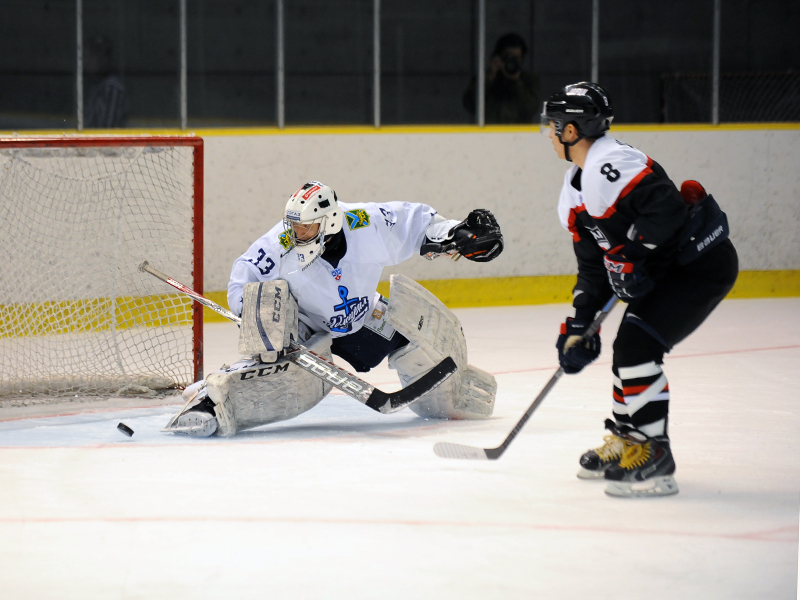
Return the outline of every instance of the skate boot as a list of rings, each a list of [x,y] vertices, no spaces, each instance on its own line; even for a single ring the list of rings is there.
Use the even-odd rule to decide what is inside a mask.
[[[605,479],[607,483],[606,494],[617,497],[643,497],[672,495],[678,493],[678,487],[673,475],[675,471],[675,464],[668,437],[664,436],[649,437],[638,430],[622,426],[626,431],[620,433],[628,439],[628,444],[619,463],[605,470]]]
[[[172,426],[165,430],[174,433],[180,433],[197,437],[207,437],[213,435],[219,426],[214,411],[214,403],[208,398],[206,398],[198,404],[178,416],[175,422]]]
[[[604,444],[600,447],[588,451],[581,456],[580,461],[581,468],[577,474],[578,478],[587,480],[592,479],[599,479],[604,477],[606,470],[610,467],[618,464],[629,442],[624,438],[619,436],[614,433],[613,429],[611,435],[604,436]],[[616,424],[608,418],[605,423],[606,429],[610,429],[609,424],[616,428]]]
[[[180,415],[171,431],[175,433],[181,433],[198,437],[207,437],[213,435],[216,431],[218,426],[216,417],[204,411],[191,410]]]

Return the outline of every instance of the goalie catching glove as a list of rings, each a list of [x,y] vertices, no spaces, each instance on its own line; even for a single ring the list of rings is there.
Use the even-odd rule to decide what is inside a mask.
[[[500,227],[492,213],[486,209],[474,209],[463,222],[447,221],[436,222],[429,226],[420,253],[430,259],[434,258],[442,254],[446,254],[456,259],[463,256],[470,260],[478,262],[488,262],[499,256],[504,247],[504,242]]]

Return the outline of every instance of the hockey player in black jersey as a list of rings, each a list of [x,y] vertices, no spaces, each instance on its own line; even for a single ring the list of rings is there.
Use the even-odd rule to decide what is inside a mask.
[[[613,346],[613,418],[604,423],[609,432],[602,446],[581,456],[578,477],[585,479],[605,478],[608,495],[631,497],[675,494],[678,490],[674,477],[675,465],[668,435],[669,384],[662,368],[664,355],[695,330],[730,291],[738,274],[738,258],[729,237],[726,216],[698,182],[685,182],[680,193],[663,168],[642,152],[607,135],[614,114],[608,94],[597,84],[584,82],[566,86],[545,103],[541,120],[559,157],[575,164],[565,175],[558,208],[561,224],[571,233],[578,266],[577,282],[572,293],[575,315],[564,322],[556,345],[560,363],[566,373],[576,373],[599,356],[601,347],[599,332],[585,345],[575,344],[612,293],[628,304]]]

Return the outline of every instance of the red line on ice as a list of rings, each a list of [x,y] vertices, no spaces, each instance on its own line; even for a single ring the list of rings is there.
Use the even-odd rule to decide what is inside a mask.
[[[763,531],[731,533],[677,531],[654,529],[639,529],[522,523],[457,521],[439,521],[388,519],[384,520],[370,519],[287,517],[234,517],[202,516],[189,517],[183,516],[163,517],[78,517],[0,518],[0,524],[24,524],[119,523],[191,523],[202,522],[335,525],[438,527],[521,529],[540,531],[553,531],[648,535],[657,535],[690,538],[708,538],[787,543],[798,544],[798,524]]]

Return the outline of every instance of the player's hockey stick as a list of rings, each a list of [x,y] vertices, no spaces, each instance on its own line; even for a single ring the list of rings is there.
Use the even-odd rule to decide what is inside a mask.
[[[455,372],[457,367],[452,358],[448,357],[419,379],[399,391],[390,393],[384,392],[329,361],[305,347],[292,341],[288,350],[284,353],[283,357],[374,410],[386,414],[395,412],[413,403],[423,395],[436,388]],[[204,297],[191,289],[149,265],[148,261],[143,261],[138,268],[140,272],[146,272],[152,275],[224,317],[240,325],[241,319],[229,310]]]
[[[557,382],[564,373],[563,367],[559,367],[504,441],[497,448],[482,448],[445,442],[437,442],[434,446],[435,455],[445,458],[474,459],[497,459],[501,456]],[[585,343],[599,330],[602,323],[619,300],[614,295],[606,304],[591,324],[578,343]]]

